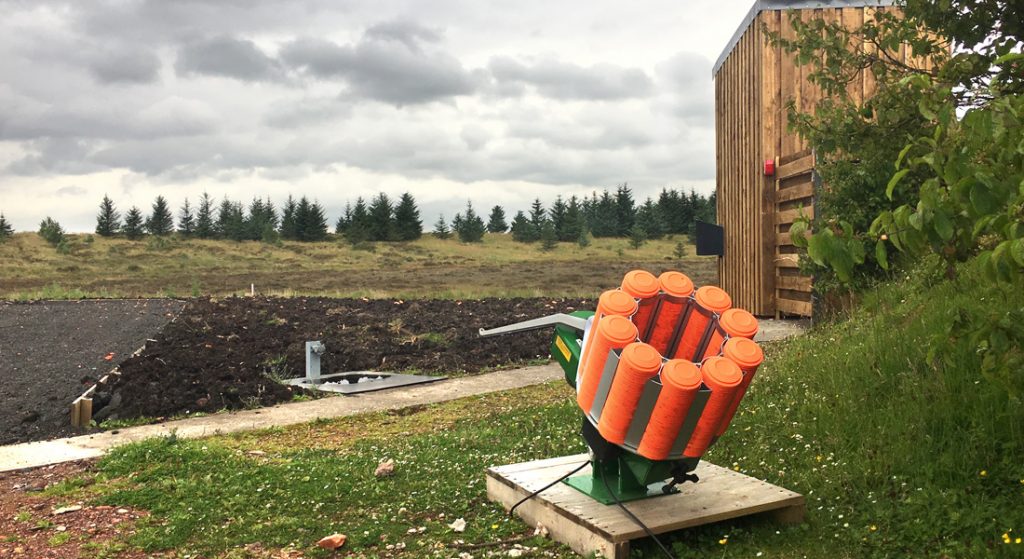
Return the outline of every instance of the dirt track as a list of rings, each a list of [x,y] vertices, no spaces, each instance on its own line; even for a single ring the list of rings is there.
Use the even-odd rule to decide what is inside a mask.
[[[100,377],[141,346],[184,306],[179,300],[160,300],[124,300],[0,303],[0,444],[49,438],[74,433],[69,421],[69,404]],[[104,358],[110,353],[114,354],[109,361]]]

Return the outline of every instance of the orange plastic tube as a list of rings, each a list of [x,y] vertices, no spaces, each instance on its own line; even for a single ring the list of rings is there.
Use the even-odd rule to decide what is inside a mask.
[[[620,290],[607,290],[600,295],[590,331],[595,332],[602,317],[613,315],[629,317],[637,312],[637,302],[632,296]],[[588,341],[580,357],[580,364],[577,381],[582,380],[582,372],[589,357],[592,344]]]
[[[635,326],[628,318],[617,315],[607,315],[599,321],[597,328],[592,331],[588,343],[592,348],[586,362],[581,363],[582,379],[579,381],[577,399],[580,409],[589,414],[610,350],[623,348],[637,340],[637,331]]]
[[[758,368],[763,361],[764,357],[763,351],[757,343],[749,339],[736,337],[729,339],[725,344],[723,351],[723,356],[737,364],[743,373],[743,379],[727,412],[717,430],[717,436],[721,436],[726,431],[734,416],[742,399],[746,392]]]
[[[679,272],[667,271],[658,277],[662,297],[656,311],[648,337],[648,343],[663,355],[667,354],[680,320],[688,304],[694,288],[692,281],[685,275]]]
[[[628,345],[622,350],[618,366],[598,423],[598,430],[604,439],[619,445],[624,442],[645,384],[650,379],[656,375],[662,366],[662,356],[652,347],[646,343],[636,342]]]
[[[718,320],[720,328],[716,328],[713,332],[703,356],[705,358],[716,355],[720,355],[723,349],[722,345],[725,340],[723,332],[730,337],[737,337],[753,339],[759,328],[757,319],[750,313],[744,309],[732,308],[723,312]]]
[[[694,298],[696,306],[690,313],[679,339],[672,357],[682,359],[693,360],[707,329],[710,325],[713,313],[721,314],[732,306],[731,297],[723,290],[714,286],[704,286],[696,290]]]
[[[684,360],[670,360],[663,366],[660,376],[662,388],[645,431],[638,448],[638,454],[652,460],[663,460],[667,459],[689,410],[702,382],[701,370],[692,362]]]
[[[653,274],[644,270],[634,270],[629,272],[624,276],[621,286],[622,290],[635,298],[639,300],[638,308],[633,317],[633,321],[637,326],[640,339],[646,340],[655,308],[658,302],[657,297],[660,287],[658,280]]]
[[[729,408],[738,389],[742,382],[743,375],[738,365],[729,359],[715,356],[704,361],[701,367],[702,380],[705,385],[711,389],[711,393],[684,452],[684,457],[693,458],[702,456],[716,435],[718,428]]]

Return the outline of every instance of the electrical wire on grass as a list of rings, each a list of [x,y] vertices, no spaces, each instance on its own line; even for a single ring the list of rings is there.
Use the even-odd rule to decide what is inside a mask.
[[[591,462],[588,460],[571,471],[567,473],[545,486],[531,493],[513,505],[510,509],[508,514],[511,518],[514,514],[514,511],[522,504],[538,495],[542,492],[552,487],[572,475],[578,472],[588,465]]]
[[[636,516],[632,512],[628,510],[608,484],[604,470],[600,468],[601,477],[603,484],[618,506],[645,532],[647,536],[654,540],[654,541],[668,559],[675,559],[675,557],[645,524]]]

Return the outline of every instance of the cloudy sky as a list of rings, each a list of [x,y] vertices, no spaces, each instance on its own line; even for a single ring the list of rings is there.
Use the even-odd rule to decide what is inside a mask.
[[[333,223],[347,202],[382,191],[395,196],[407,190],[417,197],[428,229],[441,211],[449,218],[470,200],[483,211],[498,203],[514,213],[538,196],[548,204],[558,194],[582,194],[628,181],[640,199],[667,186],[712,191],[714,175],[712,64],[749,8],[752,0],[497,2],[442,0],[148,0],[90,1],[0,0],[0,209],[18,230],[32,230],[49,214],[71,231],[91,231],[98,203],[106,192],[122,210],[136,204],[147,211],[156,194],[163,194],[176,206],[203,193],[240,200],[268,196],[277,203],[290,194],[314,196],[324,204]]]

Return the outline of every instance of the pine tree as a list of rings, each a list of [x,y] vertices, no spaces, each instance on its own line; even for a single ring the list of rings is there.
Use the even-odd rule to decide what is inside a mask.
[[[453,234],[458,235],[460,231],[464,226],[464,222],[463,218],[461,214],[457,212],[452,220],[451,229]]]
[[[14,232],[13,228],[9,222],[6,219],[2,212],[0,212],[0,242],[4,241],[11,236]]]
[[[459,228],[456,232],[458,234],[460,241],[467,243],[482,242],[486,228],[482,219],[474,212],[471,202],[467,202],[466,211]]]
[[[449,239],[451,236],[451,232],[442,213],[442,215],[440,215],[438,220],[435,224],[432,233],[432,235],[436,238],[443,240]]]
[[[192,209],[187,198],[186,197],[180,210],[178,220],[178,232],[185,237],[189,237],[196,233],[196,222],[195,217],[192,212]]]
[[[141,210],[134,206],[125,214],[124,223],[121,230],[124,235],[130,240],[138,240],[144,235],[144,219]]]
[[[226,198],[221,203],[218,209],[216,228],[220,237],[236,241],[241,241],[247,239],[247,234],[244,211],[240,202],[233,202]]]
[[[280,234],[283,239],[290,240],[298,240],[298,226],[296,218],[297,204],[293,197],[289,194],[286,202],[282,210],[280,226]]]
[[[639,249],[644,244],[647,239],[647,232],[641,224],[637,223],[630,229],[629,239],[630,245],[635,249]]]
[[[631,236],[633,226],[635,222],[636,211],[631,191],[625,183],[617,187],[615,198],[616,236]]]
[[[152,212],[150,216],[145,222],[145,228],[147,232],[155,236],[168,236],[173,230],[173,217],[167,201],[162,195],[158,195],[152,206]]]
[[[558,239],[554,222],[550,220],[546,220],[542,225],[540,231],[541,250],[546,251],[550,251],[557,247]]]
[[[368,223],[370,240],[379,241],[395,241],[397,236],[395,228],[394,210],[390,200],[385,193],[379,193],[371,202],[368,209],[370,218]]]
[[[561,239],[564,234],[565,222],[567,207],[565,203],[562,199],[561,195],[558,195],[548,212],[549,220],[553,223],[556,239]],[[540,238],[543,240],[543,233]]]
[[[647,198],[643,205],[638,210],[636,216],[636,223],[642,225],[649,239],[659,239],[664,236],[663,221],[660,211],[651,198]]]
[[[504,233],[508,230],[508,226],[503,208],[499,205],[495,205],[492,209],[489,218],[487,226],[487,231],[490,233]]]
[[[245,222],[246,235],[249,240],[263,240],[265,231],[269,228],[276,231],[278,223],[278,218],[275,207],[269,198],[265,201],[258,198],[254,198],[249,207],[249,214]]]
[[[528,243],[536,241],[539,236],[535,230],[533,225],[525,215],[523,211],[518,211],[514,217],[511,227],[511,233],[514,241]]]
[[[347,227],[351,223],[352,215],[352,207],[350,203],[346,202],[345,210],[342,216],[340,216],[335,225],[335,235],[344,235]]]
[[[96,233],[101,236],[108,237],[117,234],[120,228],[120,214],[116,210],[112,200],[105,194],[100,205],[100,211],[96,219],[97,220]]]
[[[348,224],[345,232],[346,240],[353,245],[365,242],[369,237],[369,214],[367,206],[363,198],[358,197],[355,205],[352,209]]]
[[[322,206],[317,202],[311,202],[305,195],[299,201],[296,207],[295,212],[296,236],[297,240],[309,242],[325,240],[327,233],[327,221]]]
[[[617,219],[616,204],[610,193],[604,189],[599,199],[595,194],[592,200],[591,211],[591,215],[587,217],[587,221],[592,233],[595,238],[604,237],[613,237],[618,235],[619,228]]]
[[[535,228],[536,234],[539,238],[540,229],[546,219],[546,213],[539,198],[534,200],[531,206],[530,215],[530,222],[533,226]]]
[[[589,232],[585,227],[580,228],[580,233],[576,241],[579,247],[584,249],[590,246],[591,240]]]
[[[50,244],[55,247],[65,240],[65,234],[63,229],[59,223],[50,217],[48,216],[43,220],[41,221],[38,233],[40,236]]]
[[[207,239],[214,237],[216,233],[213,215],[212,200],[208,193],[204,192],[200,199],[200,203],[196,219],[195,234],[198,238]]]
[[[410,193],[406,192],[401,197],[398,204],[395,209],[394,214],[395,228],[398,240],[403,241],[410,241],[418,239],[422,236],[423,229],[418,208],[413,197]]]
[[[563,225],[559,233],[559,241],[568,242],[578,241],[582,230],[584,229],[584,220],[580,203],[577,197],[572,195],[566,208],[565,215],[563,219]]]

